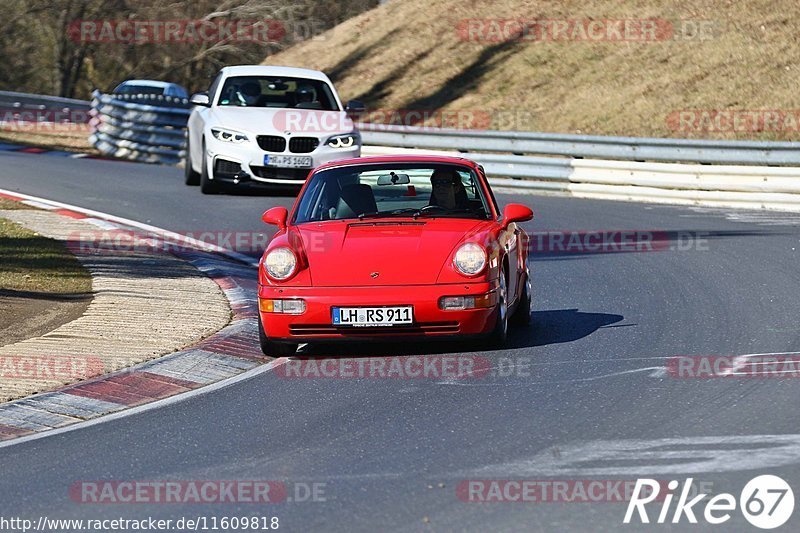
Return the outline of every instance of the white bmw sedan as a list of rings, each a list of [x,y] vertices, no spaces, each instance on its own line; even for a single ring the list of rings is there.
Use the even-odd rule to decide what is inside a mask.
[[[203,193],[216,193],[224,186],[248,182],[276,186],[298,186],[303,184],[310,170],[323,163],[338,159],[360,157],[361,137],[347,113],[363,111],[363,104],[351,100],[345,109],[329,78],[322,72],[300,68],[267,66],[230,66],[220,70],[207,92],[194,94],[190,102],[195,105],[188,120],[185,165],[185,180],[187,185],[200,185]]]

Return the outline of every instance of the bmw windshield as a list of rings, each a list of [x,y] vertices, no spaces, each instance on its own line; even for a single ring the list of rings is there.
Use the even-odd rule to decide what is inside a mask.
[[[329,85],[323,81],[310,79],[266,76],[235,76],[227,78],[218,98],[218,105],[223,106],[289,108],[329,111],[339,111],[339,106]]]

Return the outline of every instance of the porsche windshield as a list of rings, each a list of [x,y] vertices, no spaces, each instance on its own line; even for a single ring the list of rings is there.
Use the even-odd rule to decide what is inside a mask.
[[[298,223],[332,220],[392,217],[425,217],[488,218],[491,212],[481,189],[477,176],[470,168],[453,165],[401,165],[392,166],[372,165],[341,167],[319,172],[313,175],[300,201],[294,221]]]

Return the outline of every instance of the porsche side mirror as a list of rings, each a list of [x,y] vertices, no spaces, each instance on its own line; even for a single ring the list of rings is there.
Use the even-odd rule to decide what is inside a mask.
[[[262,216],[262,220],[266,223],[272,225],[277,225],[281,230],[286,228],[286,221],[288,216],[288,212],[286,208],[281,206],[277,206],[266,211]]]
[[[191,96],[190,100],[190,104],[207,107],[210,107],[210,101],[209,96],[207,92],[203,92],[199,93],[196,93]]]
[[[503,223],[506,228],[510,223],[523,222],[533,219],[533,213],[531,209],[524,205],[520,204],[508,204],[503,211]]]

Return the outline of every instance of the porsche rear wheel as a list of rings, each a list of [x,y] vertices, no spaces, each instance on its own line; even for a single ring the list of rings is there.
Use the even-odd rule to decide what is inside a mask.
[[[265,355],[273,357],[286,357],[294,355],[297,349],[297,345],[289,343],[281,343],[270,340],[265,333],[259,312],[258,321],[259,339],[261,351]]]

